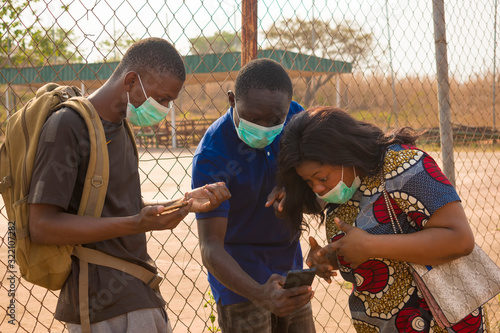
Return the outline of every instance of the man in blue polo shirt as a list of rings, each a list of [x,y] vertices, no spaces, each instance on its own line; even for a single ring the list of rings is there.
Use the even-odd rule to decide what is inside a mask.
[[[206,132],[195,153],[192,170],[192,188],[219,181],[225,182],[233,196],[211,212],[196,214],[202,259],[209,272],[208,279],[217,304],[219,325],[223,333],[232,332],[315,332],[310,303],[313,293],[310,286],[283,289],[284,276],[288,270],[302,268],[302,254],[299,241],[300,233],[292,234],[285,220],[277,218],[272,207],[266,207],[267,197],[276,185],[277,157],[282,129],[293,115],[304,109],[298,104],[291,101],[293,89],[289,76],[281,65],[269,59],[258,59],[250,62],[239,71],[235,85],[235,94],[228,92],[230,106],[228,112],[216,121]]]

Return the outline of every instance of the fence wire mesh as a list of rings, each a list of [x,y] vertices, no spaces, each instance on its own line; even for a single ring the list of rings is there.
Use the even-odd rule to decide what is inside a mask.
[[[108,77],[132,41],[151,36],[166,38],[184,55],[188,75],[185,86],[175,104],[175,111],[158,126],[136,130],[140,156],[140,172],[144,199],[154,200],[177,198],[190,188],[192,157],[197,144],[210,124],[228,109],[227,91],[233,88],[241,54],[242,1],[127,1],[109,0],[81,1],[51,0],[7,1],[0,6],[0,136],[3,140],[6,122],[11,114],[22,107],[44,83],[52,81],[79,86],[87,95],[99,88]],[[278,60],[288,69],[294,84],[294,99],[306,108],[315,105],[338,105],[356,117],[376,124],[384,129],[405,126],[428,130],[418,143],[443,165],[440,138],[440,125],[434,32],[433,1],[357,0],[259,0],[258,5],[258,54]],[[497,1],[478,0],[470,2],[451,0],[445,3],[446,31],[450,89],[451,118],[456,186],[479,245],[500,265],[500,149],[497,126],[496,94],[497,72]],[[191,214],[174,230],[148,233],[148,249],[164,278],[161,291],[168,303],[168,313],[175,332],[207,332],[216,329],[210,319],[215,312],[199,250],[195,217]],[[0,230],[2,241],[0,245],[0,332],[66,332],[65,326],[53,317],[58,294],[27,283],[9,269],[7,255],[11,242],[5,210],[2,203]],[[318,332],[353,332],[347,301],[351,286],[338,276],[330,286],[317,278],[312,287],[316,291],[312,306]],[[496,297],[487,304],[491,332],[500,332],[500,297]],[[313,223],[310,234],[324,241],[325,230]],[[15,322],[12,326],[11,307],[15,304]],[[306,233],[302,240],[304,252],[308,249]]]

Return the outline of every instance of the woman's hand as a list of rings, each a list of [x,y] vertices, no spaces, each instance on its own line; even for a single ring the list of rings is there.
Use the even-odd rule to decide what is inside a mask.
[[[345,261],[350,263],[352,268],[354,269],[371,258],[370,251],[370,238],[374,236],[363,230],[345,223],[338,218],[333,219],[340,230],[344,232],[345,236],[338,240],[328,244],[317,252],[317,257],[325,257],[332,252],[336,252],[338,256],[342,256]]]
[[[224,201],[228,200],[231,196],[229,189],[226,186],[224,182],[217,182],[219,183],[208,184],[185,193],[184,199],[186,200],[193,199],[193,203],[190,212],[198,213],[201,212],[207,212],[212,210],[216,208]]]
[[[317,268],[316,275],[317,275],[325,280],[326,282],[331,283],[332,281],[331,277],[338,275],[334,270],[338,270],[338,266],[335,252],[330,252],[326,255],[318,256],[318,251],[322,248],[318,244],[316,240],[311,235],[309,238],[310,248],[309,253],[306,260],[306,264],[311,268]]]
[[[275,211],[275,215],[279,218],[283,218],[283,214],[284,204],[286,198],[286,194],[284,190],[284,188],[275,186],[272,191],[268,196],[265,206],[266,207],[268,207],[273,206],[273,207]]]

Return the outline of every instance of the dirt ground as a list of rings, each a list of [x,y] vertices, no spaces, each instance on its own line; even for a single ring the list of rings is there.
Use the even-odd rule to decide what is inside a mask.
[[[173,231],[152,232],[148,241],[148,250],[166,279],[161,286],[161,291],[168,303],[168,314],[173,324],[174,332],[208,332],[210,309],[206,271],[202,266],[198,245],[196,224],[192,213]],[[476,240],[497,264],[500,264],[500,152],[468,152],[455,153],[457,187],[467,214],[474,229]],[[9,290],[9,282],[5,264],[7,260],[7,222],[1,216],[0,233],[2,240],[0,247],[0,274],[1,278],[0,295],[0,332],[64,332],[64,326],[52,318],[58,293],[48,292],[44,289],[16,279],[18,286],[15,299],[16,305],[16,325],[9,324],[10,318],[7,314],[7,308],[11,299],[8,294]],[[190,188],[190,179],[192,151],[179,149],[165,153],[160,150],[142,151],[140,166],[143,183],[142,189],[145,200],[161,200],[163,196],[168,198],[177,197]],[[314,283],[315,297],[312,304],[318,332],[354,332],[350,320],[347,298],[351,288],[338,277],[330,286],[316,278]],[[500,299],[497,295],[488,305],[490,324],[494,332],[500,332]],[[316,239],[324,240],[324,230],[313,225],[310,233],[316,235]],[[304,256],[309,248],[303,238]],[[438,160],[439,153],[430,153]]]

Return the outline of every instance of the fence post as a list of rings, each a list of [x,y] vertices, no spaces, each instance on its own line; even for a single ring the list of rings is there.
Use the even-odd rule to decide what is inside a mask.
[[[495,0],[494,21],[494,42],[493,63],[493,102],[492,109],[493,131],[493,136],[495,135],[496,127],[496,60],[497,38],[497,16],[498,2],[499,1]],[[494,139],[494,142],[496,142],[496,139]]]
[[[341,82],[340,78],[340,74],[336,74],[336,95],[335,93],[336,101],[336,106],[339,108],[341,108],[341,95],[340,86]]]
[[[433,0],[434,31],[437,72],[437,83],[439,107],[440,137],[444,173],[455,187],[454,153],[453,150],[453,132],[451,118],[451,110],[449,92],[448,63],[447,60],[447,46],[445,25],[444,0]]]
[[[397,129],[398,125],[398,118],[397,97],[395,87],[395,79],[393,61],[392,48],[391,43],[390,24],[388,6],[388,0],[386,0],[386,13],[387,25],[388,45],[389,57],[391,76],[391,82],[393,98],[393,110],[395,121],[395,126]],[[391,127],[390,121],[391,118],[389,116],[388,129]]]
[[[170,110],[171,116],[171,134],[172,148],[177,148],[177,143],[176,124],[176,117],[175,112],[176,106],[171,102],[172,103],[171,108],[171,112]],[[177,102],[179,105],[179,110],[180,108],[181,99],[179,98]]]
[[[241,56],[241,64],[242,68],[247,62],[257,58],[257,14],[258,16],[257,7],[258,0],[243,0],[242,3],[242,38],[241,49],[242,47]]]
[[[9,89],[10,85],[8,83],[6,86],[5,97],[6,95],[6,102],[5,106],[6,112],[6,119],[8,120],[10,118],[11,114],[10,98],[9,93]]]

